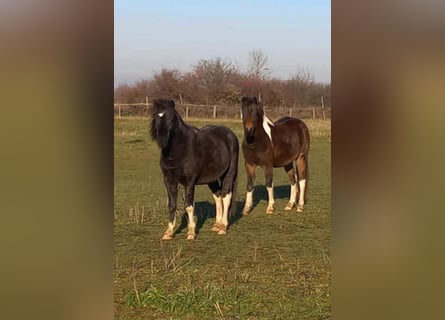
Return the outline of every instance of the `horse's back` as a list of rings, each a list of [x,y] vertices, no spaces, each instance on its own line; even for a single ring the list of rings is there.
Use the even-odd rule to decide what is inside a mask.
[[[224,126],[209,125],[199,129],[198,133],[200,137],[200,141],[203,142],[209,141],[213,141],[218,144],[222,142],[229,142],[231,145],[234,144],[238,145],[238,141],[236,136],[232,130]]]
[[[274,122],[274,140],[279,144],[283,143],[282,147],[287,148],[294,149],[297,145],[301,152],[307,153],[309,149],[310,140],[309,131],[307,126],[303,120],[297,118],[289,117],[283,117]]]
[[[239,146],[237,138],[233,131],[226,127],[222,126],[209,125],[199,129],[197,133],[197,146],[199,150],[201,163],[200,168],[201,173],[197,184],[207,183],[218,179],[218,178],[238,161],[239,150]]]

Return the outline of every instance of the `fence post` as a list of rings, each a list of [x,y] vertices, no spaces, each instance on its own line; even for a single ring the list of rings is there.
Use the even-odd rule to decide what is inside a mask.
[[[216,107],[217,109],[216,104],[213,108],[213,117],[215,120],[216,116]]]
[[[190,117],[189,116],[189,108],[190,107],[186,106],[186,111],[185,109],[186,113],[186,118]]]
[[[240,119],[242,119],[242,109],[240,109]]]
[[[313,119],[315,119],[315,108],[312,108],[312,111]]]
[[[325,115],[324,100],[323,96],[321,96],[322,113],[323,119],[324,120],[326,119]]]
[[[148,97],[146,95],[145,99],[146,105],[146,111],[148,114],[149,106]]]
[[[118,104],[118,113],[120,119],[121,117],[121,106],[122,105]]]

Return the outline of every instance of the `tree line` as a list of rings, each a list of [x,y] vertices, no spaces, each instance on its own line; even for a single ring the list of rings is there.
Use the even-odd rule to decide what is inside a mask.
[[[184,72],[174,69],[163,68],[155,73],[152,79],[144,79],[137,81],[133,84],[123,84],[115,88],[114,95],[115,103],[130,103],[145,102],[145,97],[154,98],[171,98],[182,103],[216,105],[233,105],[238,104],[241,97],[247,95],[261,96],[261,101],[270,107],[279,106],[319,106],[321,102],[321,96],[323,96],[325,106],[330,108],[330,84],[316,82],[312,74],[305,70],[299,70],[290,79],[284,80],[270,77],[270,70],[267,66],[267,56],[260,50],[252,50],[249,54],[248,70],[244,72],[233,62],[220,58],[201,60],[193,66],[191,71]]]

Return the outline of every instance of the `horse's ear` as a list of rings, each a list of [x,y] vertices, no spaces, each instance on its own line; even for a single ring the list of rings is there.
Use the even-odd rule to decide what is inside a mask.
[[[170,107],[171,108],[175,108],[175,104],[174,100],[169,100],[167,104],[169,108]]]
[[[258,101],[255,95],[252,99],[252,100],[254,104],[258,104]]]
[[[243,106],[246,105],[246,104],[248,100],[249,99],[245,96],[241,99],[241,103]]]

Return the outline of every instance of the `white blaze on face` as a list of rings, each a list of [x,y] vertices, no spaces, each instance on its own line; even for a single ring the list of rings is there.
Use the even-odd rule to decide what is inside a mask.
[[[274,125],[272,121],[265,116],[263,118],[263,128],[269,138],[272,144],[271,127],[271,126],[273,127]]]
[[[159,113],[157,115],[162,118],[163,117],[165,113],[163,112]]]
[[[299,181],[299,187],[300,191],[299,196],[299,200],[298,204],[300,205],[304,205],[304,196],[306,184],[306,179],[303,179]]]

